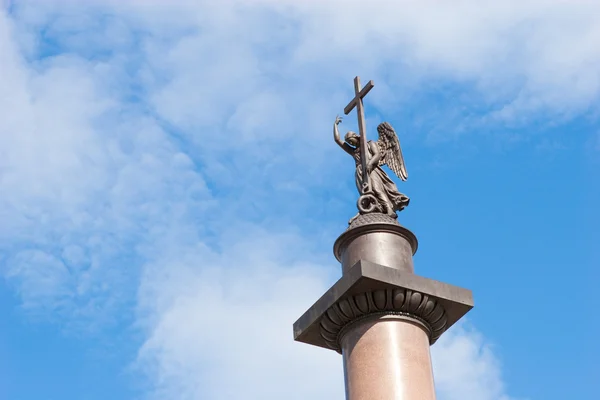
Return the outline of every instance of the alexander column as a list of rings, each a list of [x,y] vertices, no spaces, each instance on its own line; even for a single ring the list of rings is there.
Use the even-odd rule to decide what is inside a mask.
[[[333,128],[334,141],[355,160],[356,169],[355,178],[360,196],[357,203],[359,213],[350,220],[347,230],[339,236],[334,245],[334,254],[342,268],[342,277],[307,311],[294,324],[294,340],[333,350],[343,355],[346,396],[347,400],[434,400],[436,396],[429,347],[448,329],[473,307],[472,292],[468,290],[415,275],[412,257],[417,249],[417,238],[412,232],[398,223],[396,213],[408,206],[409,198],[400,192],[382,167],[386,165],[401,180],[407,180],[407,173],[398,137],[389,123],[381,123],[377,128],[379,139],[375,142],[367,140],[362,98],[374,87],[371,80],[363,89],[357,76],[354,81],[355,96],[344,110],[346,116],[356,107],[360,134],[349,132],[341,139],[337,128],[342,118],[336,118]]]

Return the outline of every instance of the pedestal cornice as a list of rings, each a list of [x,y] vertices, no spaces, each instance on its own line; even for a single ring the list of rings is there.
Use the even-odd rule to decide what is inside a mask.
[[[469,290],[418,276],[408,272],[361,260],[351,268],[307,311],[294,323],[294,340],[333,350],[339,351],[339,341],[343,328],[357,319],[375,313],[404,315],[420,322],[429,330],[430,343],[434,343],[440,335],[468,312],[473,306],[472,292]]]

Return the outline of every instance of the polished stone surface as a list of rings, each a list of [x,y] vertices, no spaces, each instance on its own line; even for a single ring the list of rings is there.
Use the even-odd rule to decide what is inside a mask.
[[[369,214],[365,216],[359,216],[355,222],[334,242],[334,254],[341,263],[343,273],[354,266],[359,260],[363,260],[408,272],[414,272],[412,256],[416,253],[418,245],[416,236],[408,229],[400,225],[394,219],[376,214]],[[361,224],[361,220],[366,220],[370,223]]]
[[[388,316],[362,321],[354,326],[342,339],[344,365],[346,377],[346,399],[351,400],[435,400],[435,393],[428,335],[419,324],[408,319]]]
[[[415,275],[413,260],[418,244],[416,236],[391,217],[375,213],[360,215],[352,220],[349,227],[334,243],[334,253],[342,268],[342,277],[307,311],[294,324],[294,340],[336,351],[343,354],[347,400],[435,400],[435,394],[429,347],[448,329],[473,308],[472,291]]]

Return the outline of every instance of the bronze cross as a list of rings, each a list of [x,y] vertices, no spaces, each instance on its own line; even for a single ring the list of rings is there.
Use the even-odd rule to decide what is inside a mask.
[[[369,176],[367,172],[368,156],[367,144],[366,129],[364,114],[363,99],[374,86],[373,82],[371,79],[365,87],[361,89],[360,84],[360,79],[357,75],[354,79],[355,96],[344,109],[344,112],[347,116],[356,106],[358,119],[360,139],[360,151],[362,164],[363,186],[363,193],[367,187],[368,189],[369,181]]]

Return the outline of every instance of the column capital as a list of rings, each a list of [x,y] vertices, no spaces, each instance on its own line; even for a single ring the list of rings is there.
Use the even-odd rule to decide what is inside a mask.
[[[473,298],[470,290],[421,277],[408,272],[360,260],[341,277],[294,325],[294,340],[340,352],[339,341],[343,335],[346,326],[370,315],[394,315],[403,316],[418,321],[429,334],[430,345],[434,343],[444,332],[461,318],[473,307]]]
[[[355,324],[368,319],[379,318],[385,316],[394,316],[412,320],[422,327],[428,335],[430,344],[434,343],[447,328],[448,319],[445,309],[437,299],[426,294],[409,289],[391,287],[387,289],[380,289],[349,296],[339,300],[324,313],[320,323],[320,334],[328,347],[341,353],[341,340],[344,334]]]

